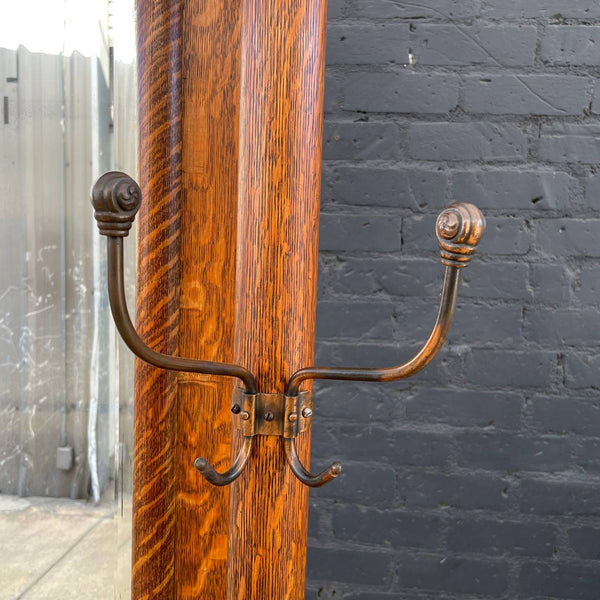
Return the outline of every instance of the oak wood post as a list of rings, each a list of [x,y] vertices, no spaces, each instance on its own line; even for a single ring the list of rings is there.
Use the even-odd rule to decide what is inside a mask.
[[[143,337],[151,346],[168,354],[226,362],[232,360],[234,332],[235,267],[240,9],[238,0],[138,0],[138,48],[140,139],[139,162],[143,200],[139,220],[137,325]],[[136,365],[132,598],[223,600],[226,591],[229,514],[229,489],[213,487],[192,467],[195,457],[204,455],[222,469],[229,461],[231,430],[229,403],[232,382],[222,378],[165,372],[138,361]]]
[[[138,239],[136,325],[141,336],[154,349],[169,354],[177,353],[179,322],[178,286],[179,282],[181,176],[181,20],[182,0],[146,0],[138,3],[138,42],[139,180],[144,200],[138,215]],[[151,366],[136,359],[134,407],[133,516],[132,557],[132,599],[175,598],[174,564],[175,560],[175,480],[173,471],[174,409],[177,393],[177,375]]]
[[[241,69],[238,205],[235,360],[256,374],[259,392],[282,393],[287,380],[296,369],[313,363],[316,293],[321,150],[323,106],[326,0],[242,0]],[[252,455],[244,473],[232,486],[229,556],[228,595],[231,600],[297,600],[304,598],[308,491],[293,475],[285,462],[282,438],[257,436]],[[297,447],[304,463],[309,464],[310,431],[300,434]],[[240,437],[236,438],[233,450],[236,454]]]
[[[233,358],[235,306],[235,247],[237,220],[237,157],[238,137],[240,0],[187,0],[183,12],[182,158],[183,180],[183,197],[181,217],[181,277],[179,355],[221,362],[231,362]],[[197,456],[207,457],[220,471],[229,467],[231,432],[230,400],[233,381],[221,377],[191,376],[181,372],[179,382],[174,462],[177,483],[176,510],[176,600],[224,600],[227,579],[227,551],[229,520],[229,487],[214,487],[204,479],[192,465]]]

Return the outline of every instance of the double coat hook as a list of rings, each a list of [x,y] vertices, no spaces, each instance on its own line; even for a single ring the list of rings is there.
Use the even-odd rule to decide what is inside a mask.
[[[396,366],[381,368],[349,368],[309,367],[298,370],[289,378],[284,395],[258,392],[254,375],[243,366],[169,356],[149,348],[138,335],[130,319],[125,298],[123,271],[123,238],[127,236],[141,203],[141,190],[133,179],[121,172],[108,172],[99,178],[92,190],[92,201],[100,234],[107,236],[107,264],[109,301],[116,326],[125,343],[141,360],[163,369],[237,378],[242,385],[234,390],[231,410],[235,426],[242,432],[243,441],[238,455],[227,472],[219,473],[205,458],[197,458],[194,465],[207,481],[218,486],[230,484],[241,474],[251,454],[254,437],[258,435],[271,435],[283,437],[286,459],[291,470],[300,481],[311,487],[321,486],[339,474],[343,468],[336,462],[315,476],[304,467],[297,453],[295,439],[298,434],[310,427],[313,413],[312,393],[299,390],[302,382],[314,379],[345,380],[379,382],[400,380],[412,376],[425,367],[435,356],[447,337],[455,310],[461,270],[467,266],[485,230],[485,218],[476,206],[465,203],[454,203],[441,212],[437,220],[435,230],[445,271],[438,314],[433,330],[421,350],[410,360]]]

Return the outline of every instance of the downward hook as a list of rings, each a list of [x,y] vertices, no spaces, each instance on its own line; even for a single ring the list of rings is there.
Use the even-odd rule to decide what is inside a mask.
[[[232,466],[225,473],[220,473],[204,458],[197,458],[194,463],[194,466],[208,482],[216,486],[223,486],[228,485],[238,478],[244,468],[251,453],[254,438],[244,436],[241,448]]]
[[[315,475],[311,473],[303,466],[297,453],[295,438],[284,438],[284,445],[287,461],[294,475],[304,484],[310,487],[320,487],[339,475],[342,470],[342,465],[338,462],[334,462],[327,468],[321,472]]]

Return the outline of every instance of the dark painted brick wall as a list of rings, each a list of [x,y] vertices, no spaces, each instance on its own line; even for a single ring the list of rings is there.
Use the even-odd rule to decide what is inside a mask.
[[[382,366],[408,358],[426,338],[435,316],[442,275],[433,228],[437,213],[452,200],[472,201],[485,211],[489,227],[477,257],[465,272],[455,324],[447,346],[423,373],[400,384],[321,384],[316,387],[313,464],[316,470],[335,458],[344,462],[344,475],[311,495],[307,598],[358,600],[493,598],[599,600],[600,594],[600,211],[600,2],[587,0],[330,0],[317,347],[318,363]]]

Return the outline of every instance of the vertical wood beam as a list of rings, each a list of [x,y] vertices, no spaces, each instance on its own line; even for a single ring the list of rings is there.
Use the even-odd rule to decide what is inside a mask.
[[[137,327],[150,346],[168,354],[230,362],[233,355],[234,323],[237,160],[239,80],[239,3],[229,0],[139,0],[138,5],[138,48],[140,128],[140,181],[144,199],[139,218]],[[134,514],[132,598],[223,599],[226,588],[229,490],[209,485],[192,466],[197,455],[206,456],[222,469],[228,463],[231,425],[229,406],[231,382],[218,378],[169,373],[138,362],[136,368],[134,487]]]
[[[255,373],[260,392],[283,393],[286,380],[296,369],[313,364],[316,293],[320,175],[323,106],[326,0],[242,0],[242,55],[241,78],[235,360]],[[282,439],[257,436],[246,470],[233,485],[231,496],[228,595],[231,600],[304,599],[308,489],[297,481],[285,463]],[[298,436],[299,455],[307,465],[311,432]]]
[[[185,5],[183,15],[183,141],[182,145],[183,195],[181,222],[181,277],[179,355],[232,363],[235,313],[235,244],[236,240],[240,6],[238,0],[189,0]],[[211,486],[192,466],[196,456],[204,456],[221,471],[229,467],[231,432],[230,400],[233,383],[226,379],[180,373],[179,380],[174,456],[176,491],[176,599],[223,600],[226,590],[229,488]]]
[[[178,287],[179,283],[181,175],[181,22],[182,0],[140,0],[137,6],[138,46],[139,180],[144,200],[138,216],[138,241],[136,323],[140,335],[151,347],[168,354],[176,354],[179,323]],[[177,394],[176,375],[136,361],[134,411],[132,594],[134,600],[149,598],[175,598],[175,513],[174,506],[175,484],[173,465],[174,406]]]

